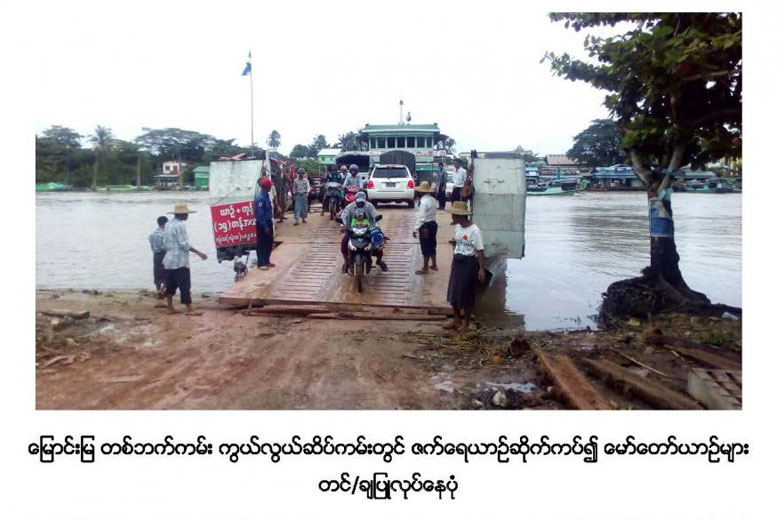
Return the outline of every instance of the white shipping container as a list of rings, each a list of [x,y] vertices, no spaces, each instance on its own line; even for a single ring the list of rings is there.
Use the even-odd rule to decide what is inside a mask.
[[[523,258],[525,251],[525,209],[526,187],[524,162],[512,153],[488,153],[484,153],[484,158],[473,159],[474,173],[473,221],[479,226],[483,233],[486,255],[492,259]]]

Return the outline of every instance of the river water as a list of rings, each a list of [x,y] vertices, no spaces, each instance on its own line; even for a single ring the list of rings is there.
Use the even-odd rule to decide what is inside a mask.
[[[483,308],[508,315],[523,315],[527,329],[578,327],[594,324],[591,317],[597,313],[602,293],[611,282],[636,275],[649,261],[647,207],[644,193],[592,193],[571,196],[528,197],[526,212],[526,259],[508,261],[505,276],[500,277],[486,296]],[[152,289],[152,264],[147,238],[156,226],[156,217],[172,209],[174,202],[184,201],[198,213],[191,215],[187,225],[192,245],[210,255],[206,262],[191,256],[194,293],[224,291],[233,281],[232,263],[216,263],[209,215],[210,196],[204,192],[168,193],[36,193],[36,285],[43,289]],[[677,245],[681,260],[681,269],[690,287],[707,294],[712,301],[741,307],[741,194],[675,194],[673,198]]]

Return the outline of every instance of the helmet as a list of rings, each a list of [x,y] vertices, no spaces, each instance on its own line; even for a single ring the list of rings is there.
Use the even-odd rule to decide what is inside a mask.
[[[259,183],[262,188],[271,188],[272,184],[272,182],[270,178],[264,176],[259,179]]]
[[[379,247],[383,245],[385,241],[383,233],[380,229],[377,228],[373,230],[369,234],[371,242],[374,247]]]
[[[300,167],[302,168],[298,168],[297,171],[298,174],[305,174],[305,172],[304,168]]]
[[[361,201],[365,202],[366,200],[366,195],[363,191],[359,192],[355,195],[355,201]]]
[[[353,170],[357,171],[359,169],[357,165],[356,164],[352,164],[349,166],[349,170],[351,171]]]

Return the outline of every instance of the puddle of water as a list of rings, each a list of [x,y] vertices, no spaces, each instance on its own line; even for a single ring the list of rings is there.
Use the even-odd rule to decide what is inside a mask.
[[[444,391],[448,393],[454,393],[454,385],[452,379],[450,375],[445,373],[438,373],[431,376],[434,388],[438,390]]]
[[[534,383],[530,382],[521,383],[515,382],[506,383],[490,382],[485,382],[484,385],[494,390],[502,389],[503,390],[510,390],[521,393],[529,393],[539,389]]]

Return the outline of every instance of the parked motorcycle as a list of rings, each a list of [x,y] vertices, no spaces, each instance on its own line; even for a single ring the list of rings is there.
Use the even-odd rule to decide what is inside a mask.
[[[340,203],[343,197],[342,188],[341,184],[334,182],[329,182],[325,184],[325,194],[322,203],[327,204],[329,211],[331,220],[334,220],[339,210]]]
[[[364,290],[364,286],[365,278],[373,267],[372,262],[372,253],[383,248],[385,240],[384,236],[379,227],[376,225],[361,227],[357,226],[346,229],[349,234],[348,248],[349,250],[350,271],[355,278],[357,291],[361,294]],[[377,223],[382,219],[382,215],[377,215],[375,222]]]

